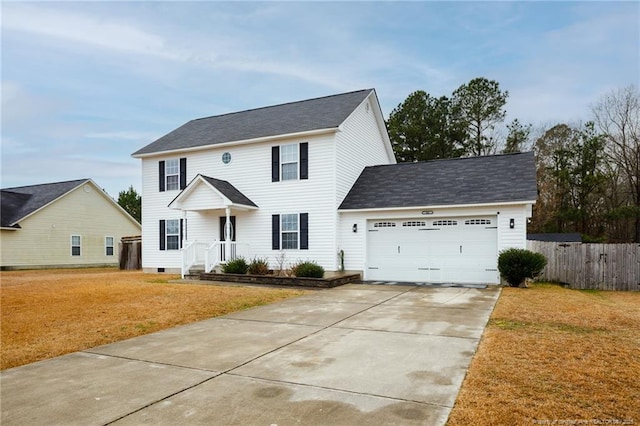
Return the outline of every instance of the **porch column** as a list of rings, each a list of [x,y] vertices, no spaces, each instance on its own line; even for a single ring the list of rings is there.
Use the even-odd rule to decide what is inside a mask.
[[[187,211],[185,210],[182,211],[183,223],[183,236],[182,247],[184,247],[185,246],[187,241],[188,241],[187,224]]]
[[[232,234],[231,229],[232,225],[230,220],[231,214],[231,209],[228,205],[225,210],[226,214],[226,220],[224,229],[225,245],[225,257],[227,261],[231,259],[231,238]]]

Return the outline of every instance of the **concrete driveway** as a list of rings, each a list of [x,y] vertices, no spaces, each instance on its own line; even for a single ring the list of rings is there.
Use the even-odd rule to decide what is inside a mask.
[[[305,296],[135,338],[4,371],[0,376],[2,425],[100,424],[129,425],[149,424],[264,425],[311,425],[400,424],[443,425],[447,419],[489,316],[499,295],[499,289],[425,287],[352,284],[329,290],[318,291]]]

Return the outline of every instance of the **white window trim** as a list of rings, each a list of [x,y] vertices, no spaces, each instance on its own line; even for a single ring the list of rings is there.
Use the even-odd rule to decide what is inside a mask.
[[[296,180],[300,180],[300,143],[293,143],[291,144],[280,145],[280,165],[279,163],[280,171],[280,180],[283,181]],[[283,147],[288,147],[291,146],[295,146],[296,156],[296,161],[284,161],[283,159],[284,151]],[[296,179],[288,178],[284,178],[284,165],[288,164],[296,164]]]
[[[180,190],[180,158],[175,159],[171,159],[165,160],[165,187],[166,191]],[[177,162],[177,173],[168,173],[169,167],[169,162],[173,162],[173,161]],[[176,181],[177,185],[174,189],[169,186],[169,177],[173,177],[174,175],[177,179]]]
[[[105,236],[105,256],[110,256],[108,257],[115,256],[115,238],[112,236]],[[108,254],[108,248],[111,247],[112,249],[112,253],[110,254]],[[108,239],[111,238],[111,245],[108,244]]]
[[[280,215],[280,244],[281,250],[300,250],[300,213],[285,213]],[[289,215],[295,215],[297,219],[296,224],[297,222],[297,227],[295,231],[297,235],[297,246],[294,248],[284,248],[283,239],[283,233],[292,234],[295,232],[293,231],[284,231],[283,221],[285,216]]]
[[[71,250],[70,248],[70,253],[72,257],[81,257],[82,253],[82,239],[81,235],[71,235],[70,240]],[[79,250],[79,254],[74,256],[73,252],[73,248],[78,246]],[[79,244],[75,245],[74,244],[74,237],[77,237],[79,240]]]
[[[168,219],[166,220],[165,221],[165,250],[168,251],[173,251],[180,250],[180,219]],[[169,227],[169,222],[170,222],[175,220],[178,224],[177,230],[178,229],[177,233],[171,233],[171,235],[168,231]],[[178,241],[177,246],[176,248],[170,248],[169,245],[169,237],[171,236],[176,236]]]

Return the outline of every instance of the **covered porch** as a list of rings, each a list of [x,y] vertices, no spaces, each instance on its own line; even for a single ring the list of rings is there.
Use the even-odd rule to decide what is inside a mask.
[[[240,257],[250,258],[251,248],[247,242],[236,242],[236,217],[238,213],[246,214],[258,209],[258,206],[227,181],[217,179],[198,174],[169,205],[170,208],[182,211],[183,229],[183,236],[181,252],[181,274],[183,278],[187,275],[196,270],[208,273],[220,265]],[[198,218],[194,223],[194,217]]]

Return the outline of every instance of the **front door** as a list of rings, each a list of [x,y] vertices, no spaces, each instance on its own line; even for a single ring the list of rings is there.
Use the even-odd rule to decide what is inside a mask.
[[[236,216],[230,216],[230,226],[227,230],[226,223],[226,216],[220,216],[220,227],[219,231],[220,241],[226,241],[227,235],[230,235],[230,241],[235,242],[236,240]],[[226,249],[225,245],[221,245],[221,260],[226,262],[227,258],[226,253]],[[235,254],[236,246],[232,244],[231,249],[231,259],[235,258]]]

